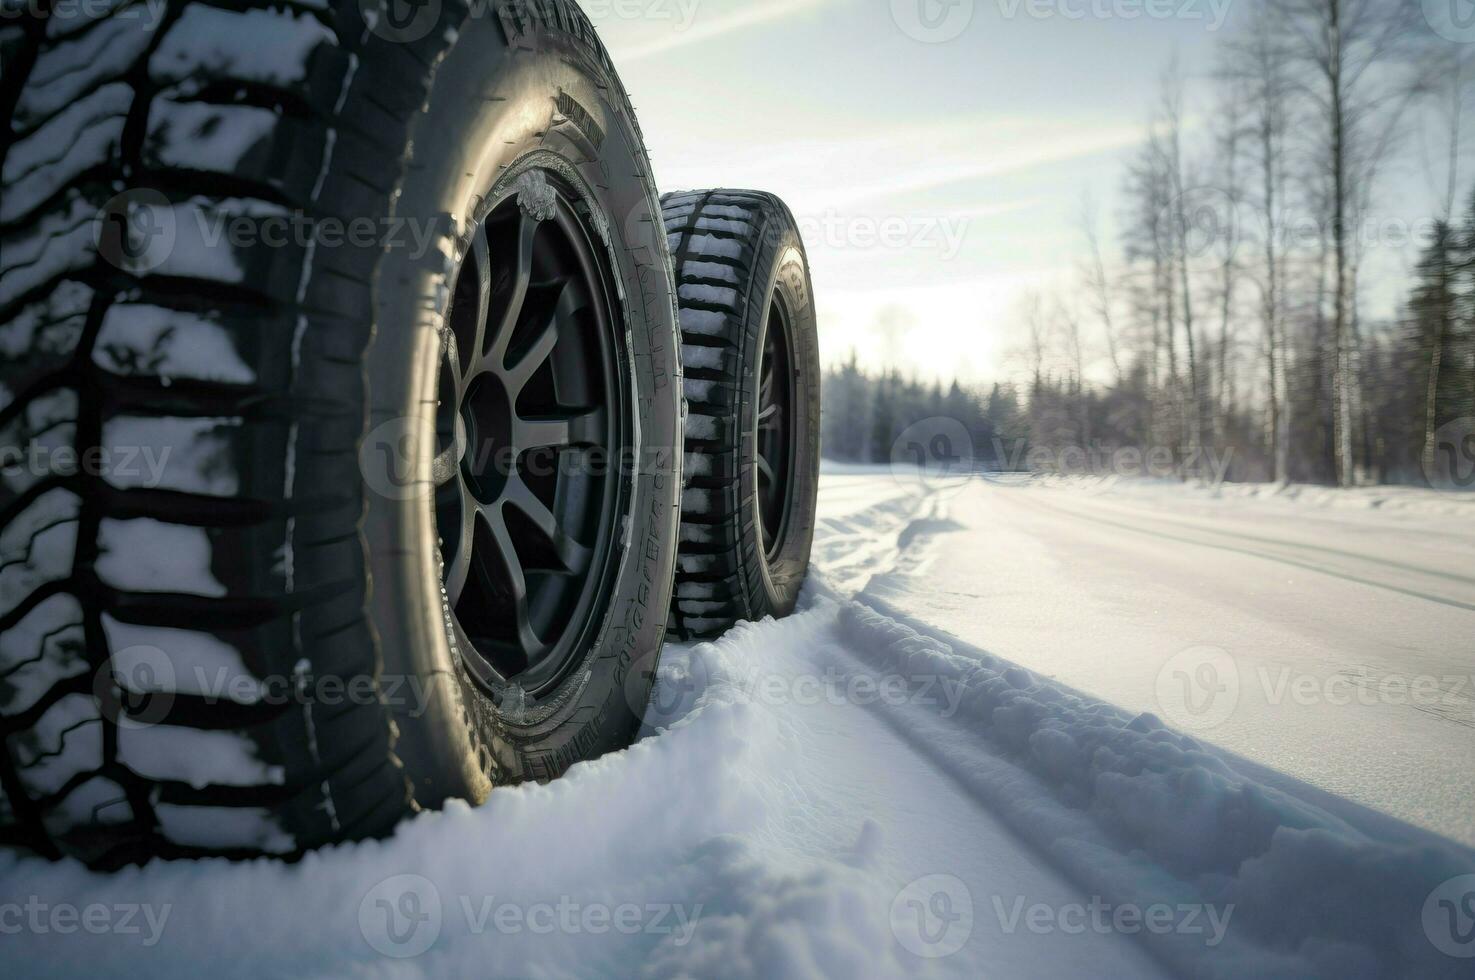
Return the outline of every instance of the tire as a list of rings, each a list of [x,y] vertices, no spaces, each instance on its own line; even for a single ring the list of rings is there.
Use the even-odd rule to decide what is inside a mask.
[[[0,168],[0,445],[6,448],[0,514],[0,841],[108,867],[153,857],[295,855],[327,843],[387,835],[404,816],[458,797],[479,804],[494,786],[557,776],[575,762],[626,745],[637,732],[669,605],[679,514],[680,365],[674,292],[646,152],[626,96],[589,22],[572,2],[494,4],[472,18],[462,0],[423,5],[408,25],[360,0],[169,2],[156,21],[141,2],[0,23]],[[436,510],[437,418],[459,271],[499,198],[530,222],[573,214],[608,294],[575,312],[591,337],[593,305],[606,314],[620,397],[607,432],[639,435],[640,465],[600,469],[618,534],[599,537],[600,600],[586,609],[562,668],[534,690],[512,674],[491,678],[459,642],[445,581]]]
[[[684,638],[712,638],[739,622],[784,617],[793,611],[808,570],[815,521],[820,453],[820,367],[812,284],[802,238],[790,210],[772,194],[738,190],[709,190],[664,196],[663,215],[677,280],[688,409],[680,553],[671,620],[671,633]],[[771,447],[772,463],[766,455],[770,430],[783,432],[783,446]],[[763,385],[765,364],[778,364],[772,386]],[[777,358],[769,342],[781,338],[785,354]],[[765,395],[774,391],[786,392],[777,408]]]

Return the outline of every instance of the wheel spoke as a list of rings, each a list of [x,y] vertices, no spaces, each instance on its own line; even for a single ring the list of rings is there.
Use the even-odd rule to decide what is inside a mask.
[[[761,477],[765,478],[771,485],[775,479],[773,469],[767,458],[758,454],[755,458],[757,468]]]
[[[509,390],[514,394],[521,392],[533,375],[551,356],[559,338],[558,324],[556,320],[551,320],[541,328],[526,353],[521,356],[516,365],[506,371],[506,382]]]
[[[576,445],[598,445],[603,443],[606,434],[607,416],[604,408],[601,407],[563,418],[519,418],[514,421],[512,442],[521,450],[551,447],[558,448]]]
[[[543,291],[536,310],[528,303],[529,313],[544,319],[537,325],[537,332],[525,351],[521,351],[516,364],[506,370],[506,380],[510,391],[519,392],[528,382],[540,367],[550,359],[560,338],[560,325],[570,322],[575,315],[586,306],[581,290],[575,288],[568,280],[533,288]]]
[[[464,592],[471,568],[474,542],[474,523],[470,518],[468,508],[474,505],[464,483],[458,483],[456,490],[459,496],[460,516],[458,527],[459,534],[454,553],[445,570],[446,592],[452,608],[456,606]]]
[[[521,478],[509,481],[505,499],[508,504],[515,507],[528,518],[552,547],[564,569],[569,572],[580,572],[588,565],[591,555],[590,550],[565,533],[554,514],[543,504]]]
[[[475,275],[477,286],[477,299],[476,322],[471,349],[465,353],[467,360],[458,364],[464,364],[468,368],[480,354],[486,345],[492,286],[492,272],[489,246],[484,228],[478,228],[472,239],[471,260],[473,264],[469,272]],[[458,392],[465,389],[458,386]]]
[[[500,366],[523,312],[532,280],[534,244],[539,222],[519,210],[513,255],[505,257],[511,262],[511,283],[509,300],[497,323],[490,325],[490,333],[478,355]]]
[[[532,662],[546,646],[533,629],[531,622],[528,589],[525,572],[503,515],[500,503],[480,508],[480,519],[486,522],[506,576],[505,588],[514,610],[516,644],[528,662]]]

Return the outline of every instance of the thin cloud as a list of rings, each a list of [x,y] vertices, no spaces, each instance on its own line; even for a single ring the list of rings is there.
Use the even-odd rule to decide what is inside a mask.
[[[748,0],[739,11],[703,22],[699,21],[684,31],[673,31],[662,39],[617,52],[617,60],[621,63],[630,63],[656,56],[696,43],[705,41],[737,31],[791,17],[829,4],[834,0],[770,0],[764,3]]]

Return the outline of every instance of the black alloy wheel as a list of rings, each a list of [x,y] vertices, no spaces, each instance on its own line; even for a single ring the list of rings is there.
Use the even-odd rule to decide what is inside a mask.
[[[437,418],[436,511],[450,624],[471,674],[493,690],[512,684],[532,696],[557,684],[586,643],[607,597],[613,537],[625,491],[620,463],[628,444],[629,388],[618,367],[622,362],[614,287],[590,222],[555,173],[536,172],[548,191],[532,208],[514,191],[492,205],[459,270],[445,331]]]
[[[765,558],[770,561],[782,550],[792,499],[792,474],[794,466],[795,427],[799,421],[795,412],[795,385],[789,319],[780,296],[775,296],[768,313],[760,370],[756,439],[757,497],[758,516]]]

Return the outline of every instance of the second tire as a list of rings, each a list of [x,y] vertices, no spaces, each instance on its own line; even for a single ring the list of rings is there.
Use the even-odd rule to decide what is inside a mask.
[[[671,632],[681,638],[714,637],[738,622],[785,616],[793,611],[808,570],[815,521],[820,449],[820,368],[815,310],[808,262],[799,228],[790,210],[773,194],[742,190],[708,190],[667,195],[661,202],[679,296],[688,419],[685,440],[685,484],[676,588],[672,603]]]

